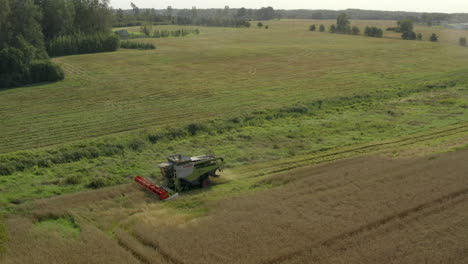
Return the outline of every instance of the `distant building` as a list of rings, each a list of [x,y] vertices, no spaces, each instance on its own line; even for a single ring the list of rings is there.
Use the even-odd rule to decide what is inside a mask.
[[[115,31],[116,34],[120,36],[120,38],[125,40],[129,38],[130,35],[128,31],[126,30],[119,30]]]

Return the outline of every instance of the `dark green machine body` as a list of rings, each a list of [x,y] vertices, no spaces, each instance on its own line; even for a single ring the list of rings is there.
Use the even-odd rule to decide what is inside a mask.
[[[177,191],[177,192],[184,191],[196,186],[207,187],[209,186],[210,182],[209,180],[210,176],[215,177],[219,176],[215,173],[221,169],[224,164],[224,159],[216,157],[212,155],[207,155],[192,157],[188,157],[180,154],[168,157],[168,162],[159,165],[163,176],[166,181],[166,186]]]

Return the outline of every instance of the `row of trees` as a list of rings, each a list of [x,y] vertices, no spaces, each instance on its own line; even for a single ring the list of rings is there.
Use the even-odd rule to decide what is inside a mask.
[[[420,23],[426,23],[430,25],[434,22],[439,22],[446,21],[449,23],[468,23],[468,14],[464,13],[445,14],[441,13],[427,13],[413,12],[391,11],[362,10],[360,9],[347,9],[342,11],[328,10],[280,10],[276,11],[281,18],[300,19],[319,19],[327,20],[334,19],[341,13],[346,13],[357,20],[392,20],[396,21],[406,19],[410,19],[413,21]]]
[[[343,11],[325,10],[306,10],[302,9],[294,10],[276,10],[271,7],[264,7],[260,9],[233,8],[227,7],[219,9],[195,9],[198,17],[218,17],[222,19],[235,18],[249,20],[267,20],[280,18],[303,19],[334,19],[341,13],[346,13],[355,19],[364,20],[397,20],[410,19],[416,22],[431,24],[434,22],[447,21],[450,23],[464,23],[468,22],[468,14],[461,13],[457,14],[427,13],[392,11],[384,11],[349,9]],[[166,10],[144,9],[140,9],[133,4],[131,10],[115,10],[115,18],[114,23],[121,25],[125,23],[138,23],[137,21],[145,21],[150,22],[175,24],[177,18],[179,13],[185,11],[182,9],[175,9],[170,6]],[[138,17],[134,17],[135,12]],[[191,12],[191,10],[185,10]]]
[[[200,34],[200,31],[198,29],[190,30],[182,29],[178,29],[180,30],[175,30],[171,31],[167,30],[155,30],[153,34],[153,37],[156,38],[164,38],[172,36],[173,37],[182,37],[186,36],[190,34],[196,34],[196,35]]]
[[[119,9],[114,12],[113,21],[114,26],[130,26],[141,25],[146,23],[159,24],[197,25],[204,26],[239,27],[250,27],[250,20],[270,20],[275,18],[279,18],[278,13],[271,7],[264,7],[256,10],[243,8],[235,9],[231,9],[228,5],[223,9],[198,9],[194,7],[191,9],[185,9],[175,10],[169,5],[166,10],[145,9],[141,9],[133,3],[130,2],[131,10],[125,10]]]
[[[101,52],[110,52],[115,51],[119,48],[119,44],[120,40],[118,36],[114,34],[106,34],[98,33],[92,34],[76,33],[72,35],[68,35],[60,36],[51,40],[47,44],[47,51],[50,56],[61,56],[77,54],[81,54]]]
[[[17,86],[44,80],[51,81],[63,79],[63,73],[57,66],[50,62],[48,52],[54,54],[52,46],[61,46],[52,44],[65,36],[103,34],[111,34],[110,30],[112,15],[108,0],[0,0],[0,51],[2,55],[0,62],[0,87]],[[93,45],[98,47],[103,45]]]
[[[336,24],[331,25],[329,31],[331,33],[349,34],[358,35],[360,34],[360,29],[355,26],[351,26],[348,15],[342,12],[337,18]],[[398,21],[398,26],[396,27],[389,28],[386,30],[392,31],[401,32],[402,39],[409,40],[416,40],[414,39],[422,40],[423,37],[421,33],[415,33],[413,29],[414,29],[413,21],[407,19]],[[365,35],[371,37],[376,37],[380,38],[383,37],[383,30],[379,28],[375,27],[371,27],[367,26],[364,32]],[[438,42],[438,36],[433,32],[429,39],[429,40],[433,42]],[[466,44],[466,38],[460,38],[459,43],[460,45],[465,46]],[[316,26],[312,24],[309,28],[310,31],[316,31]],[[320,25],[320,32],[326,31],[324,25]]]
[[[414,23],[412,20],[408,19],[404,19],[399,21],[398,20],[397,27],[389,28],[386,30],[402,33],[401,38],[405,40],[420,40],[424,39],[422,33],[416,33],[414,30]],[[437,42],[438,40],[438,36],[434,33],[433,32],[429,38],[429,40],[433,42]]]
[[[359,35],[360,33],[360,29],[356,26],[351,26],[350,23],[349,17],[346,13],[342,13],[337,17],[337,21],[336,24],[331,25],[330,28],[329,32],[332,33],[346,34]]]
[[[152,24],[145,24],[140,27],[140,32],[144,34],[144,37],[162,38],[171,37],[169,36],[178,37],[183,37],[188,35],[191,34],[199,35],[200,34],[200,30],[198,28],[189,30],[187,29],[181,29],[169,31],[170,30],[157,30],[153,31],[153,28]],[[130,38],[137,38],[141,35],[131,35]]]
[[[156,47],[154,44],[150,43],[145,43],[130,41],[123,41],[120,43],[120,47],[122,48],[129,49],[134,49],[147,50],[156,49]]]

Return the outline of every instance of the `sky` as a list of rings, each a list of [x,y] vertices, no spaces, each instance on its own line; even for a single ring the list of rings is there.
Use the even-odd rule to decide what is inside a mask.
[[[262,0],[197,0],[138,0],[110,0],[111,6],[115,8],[130,9],[130,2],[134,3],[141,8],[148,8],[163,9],[169,6],[176,8],[190,8],[195,5],[198,8],[222,8],[227,5],[233,8],[245,7],[248,8],[258,8],[266,6],[271,6],[276,9],[323,9],[340,10],[350,8],[377,10],[404,11],[429,12],[458,13],[468,13],[468,1],[466,0],[370,0],[324,0],[320,1],[302,0],[272,0],[268,1]]]

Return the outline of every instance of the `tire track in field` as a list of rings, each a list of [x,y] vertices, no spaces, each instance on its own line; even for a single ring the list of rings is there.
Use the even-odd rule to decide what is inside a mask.
[[[141,254],[137,252],[120,239],[120,237],[116,237],[118,245],[126,251],[130,252],[134,258],[138,261],[143,264],[151,264],[150,260],[149,260],[144,256]]]
[[[287,162],[284,166],[277,169],[269,170],[264,170],[260,173],[253,175],[253,177],[261,176],[266,174],[270,174],[277,173],[312,164],[312,161],[316,160],[320,160],[326,158],[331,158],[324,161],[331,161],[340,158],[341,155],[354,153],[356,154],[374,151],[379,150],[388,149],[394,147],[406,146],[438,138],[450,136],[464,132],[468,132],[468,125],[465,124],[460,126],[444,130],[422,135],[418,136],[410,137],[393,141],[373,144],[366,145],[361,147],[331,153],[327,154],[304,159],[296,161]]]
[[[156,242],[149,241],[146,239],[136,234],[134,236],[137,241],[143,245],[151,248],[154,250],[160,255],[168,262],[174,264],[184,264],[184,262],[180,260],[176,257],[163,250],[162,249],[160,245]]]
[[[63,68],[66,72],[72,74],[71,77],[72,77],[88,82],[92,81],[94,78],[90,76],[88,72],[75,65],[73,65],[69,63],[67,63],[60,59],[55,59],[55,61],[59,63]]]
[[[310,246],[304,247],[289,253],[261,262],[263,264],[274,264],[289,261],[314,248],[332,248],[338,246],[336,249],[341,250],[345,250],[349,248],[346,246],[339,246],[338,244],[348,239],[353,239],[360,236],[364,236],[369,232],[374,232],[387,225],[394,225],[387,228],[384,232],[388,232],[398,228],[398,222],[402,220],[408,223],[415,221],[423,217],[431,215],[448,209],[456,205],[465,201],[468,197],[468,187],[445,195],[436,199],[418,205],[366,224],[349,231],[333,236],[325,240]],[[347,245],[351,245],[349,242]]]

